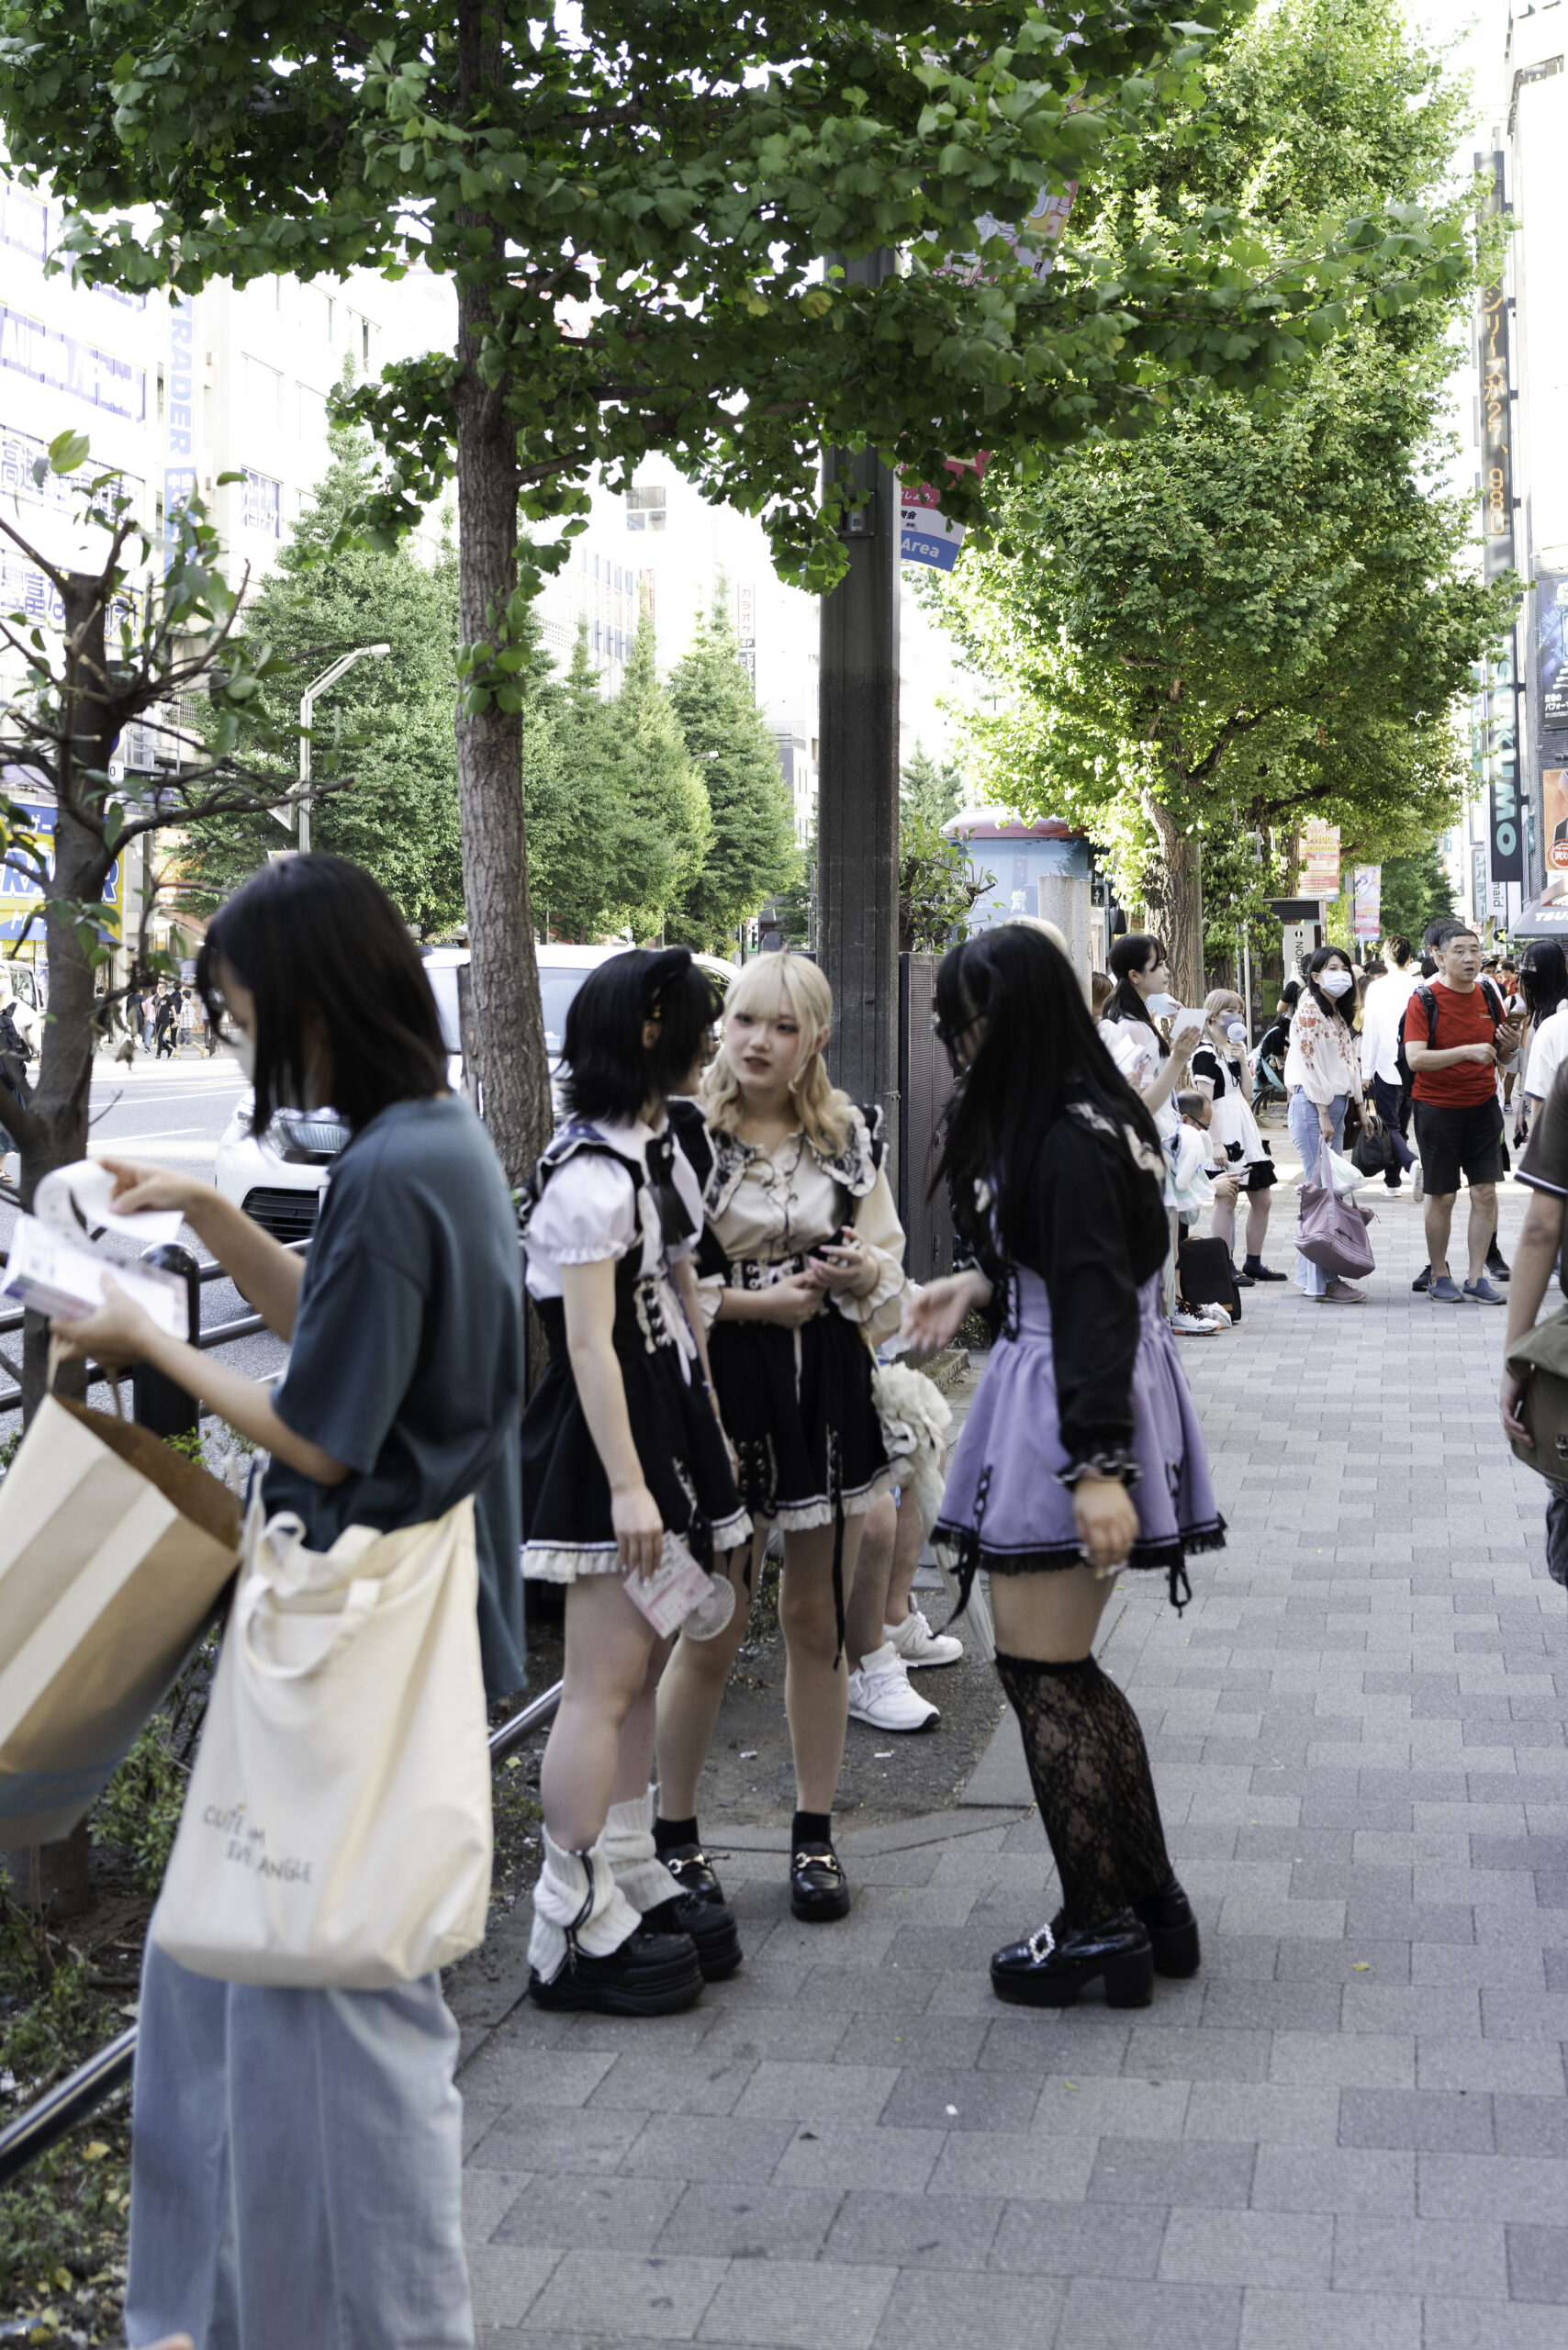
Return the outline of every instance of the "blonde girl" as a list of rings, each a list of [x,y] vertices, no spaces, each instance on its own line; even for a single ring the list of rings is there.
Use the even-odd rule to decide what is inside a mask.
[[[757,1528],[734,1617],[721,1636],[699,1642],[682,1636],[658,1690],[658,1848],[682,1891],[717,1903],[723,1897],[700,1848],[696,1793],[732,1663],[746,1627],[751,1589],[771,1526],[783,1533],[784,1564],[779,1615],[787,1650],[786,1702],[798,1781],[790,1882],[794,1915],[814,1922],[846,1916],[850,1891],[832,1843],[831,1815],[842,1760],[848,1701],[843,1595],[852,1578],[866,1512],[890,1483],[889,1464],[872,1397],[870,1345],[897,1326],[902,1305],[903,1236],[885,1172],[881,1110],[856,1104],[831,1083],[823,1060],[832,1018],[832,990],[814,963],[778,953],[749,962],[728,990],[721,1050],[704,1081],[706,1237],[699,1278],[717,1401],[738,1460],[738,1487]]]

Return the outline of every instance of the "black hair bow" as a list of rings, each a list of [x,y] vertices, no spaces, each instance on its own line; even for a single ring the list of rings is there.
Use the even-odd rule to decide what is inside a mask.
[[[658,1205],[662,1237],[666,1247],[695,1237],[696,1228],[674,1179],[674,1165],[677,1147],[674,1136],[667,1132],[651,1138],[646,1150],[647,1178]]]

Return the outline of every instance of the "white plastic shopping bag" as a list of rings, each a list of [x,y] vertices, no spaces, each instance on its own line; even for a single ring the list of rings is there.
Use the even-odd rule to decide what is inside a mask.
[[[350,1527],[326,1554],[305,1550],[297,1516],[264,1519],[257,1504],[246,1526],[241,1570],[178,1836],[151,1926],[153,1938],[180,1965],[218,1979],[278,1986],[379,1988],[420,1977],[476,1946],[485,1932],[492,1854],[490,1763],[476,1617],[477,1577],[472,1499],[436,1520],[386,1535]]]
[[[1335,1195],[1342,1198],[1350,1196],[1370,1180],[1352,1161],[1326,1147],[1320,1157],[1326,1165]],[[1318,1173],[1321,1181],[1322,1167]]]

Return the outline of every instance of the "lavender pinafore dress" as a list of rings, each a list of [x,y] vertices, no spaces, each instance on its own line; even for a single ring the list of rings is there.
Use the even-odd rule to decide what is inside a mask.
[[[1060,1440],[1050,1304],[1045,1281],[1036,1272],[1022,1267],[1010,1272],[1006,1322],[958,1440],[933,1541],[939,1557],[958,1578],[964,1604],[977,1567],[994,1574],[1066,1569],[1082,1559],[1070,1490],[1056,1481],[1070,1460]],[[1133,1427],[1129,1449],[1141,1474],[1128,1488],[1141,1528],[1127,1564],[1168,1572],[1171,1602],[1180,1607],[1191,1595],[1184,1566],[1187,1552],[1222,1548],[1226,1532],[1213,1490],[1204,1437],[1170,1330],[1159,1309],[1160,1277],[1157,1272],[1139,1289],[1140,1335],[1131,1379]]]

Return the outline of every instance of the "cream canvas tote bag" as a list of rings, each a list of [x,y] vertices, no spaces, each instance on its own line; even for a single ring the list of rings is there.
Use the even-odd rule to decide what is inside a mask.
[[[174,1850],[151,1925],[152,1937],[175,1962],[203,1975],[261,1986],[375,1989],[415,1979],[454,1960],[484,1939],[492,1864],[491,1785],[476,1614],[477,1572],[471,1497],[437,1520],[387,1534],[352,1526],[325,1554],[306,1550],[297,1516],[264,1517],[258,1502],[247,1521],[241,1573]]]

